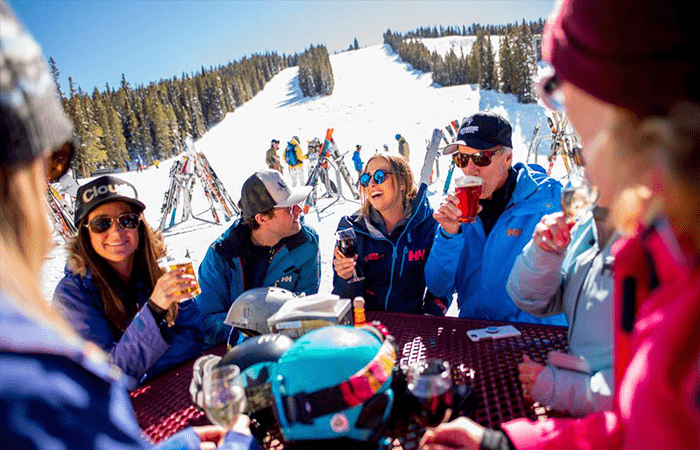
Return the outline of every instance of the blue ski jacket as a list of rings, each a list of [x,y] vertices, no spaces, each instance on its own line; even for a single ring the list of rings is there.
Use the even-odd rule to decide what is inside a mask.
[[[240,294],[247,290],[257,287],[276,286],[297,293],[315,294],[319,291],[321,267],[318,236],[312,228],[302,223],[302,228],[299,233],[281,240],[278,244],[271,248],[267,270],[260,286],[246,285],[244,278],[244,265],[251,246],[250,230],[240,223],[240,219],[211,245],[199,268],[199,280],[202,292],[195,300],[201,309],[206,345],[213,345],[226,342],[231,331],[231,327],[223,323],[230,307]]]
[[[497,321],[567,325],[563,314],[541,318],[535,317],[519,309],[511,299],[506,290],[506,283],[516,258],[530,240],[535,227],[543,215],[561,210],[561,183],[545,174],[542,166],[517,163],[512,167],[517,171],[516,186],[505,210],[497,220],[487,237],[480,218],[474,224],[462,224],[459,233],[448,236],[440,226],[425,268],[426,285],[437,296],[449,296],[456,291],[460,317]]]
[[[352,160],[354,164],[355,170],[359,173],[361,173],[363,169],[363,162],[361,159],[360,152],[358,151],[354,151],[353,153]]]
[[[131,322],[123,333],[112,326],[105,313],[99,290],[90,271],[86,271],[82,276],[69,260],[65,270],[65,276],[58,284],[54,293],[53,300],[66,319],[83,338],[95,343],[111,356],[112,362],[129,377],[128,388],[134,388],[139,383],[153,376],[164,372],[198,355],[202,350],[204,343],[204,336],[200,321],[200,311],[195,301],[181,302],[175,325],[169,328],[164,321],[157,323],[147,303],[151,293],[139,282],[135,302],[139,310]]]
[[[351,283],[341,278],[334,272],[334,293],[344,298],[365,297],[366,309],[373,310],[438,315],[444,315],[450,302],[444,297],[438,298],[426,289],[424,270],[438,224],[432,216],[433,211],[426,197],[415,199],[409,216],[392,231],[391,235],[387,235],[385,226],[379,217],[374,220],[369,217],[359,216],[359,212],[341,219],[337,230],[350,228],[354,229],[357,237],[357,250],[358,256],[356,268],[358,275],[366,277],[363,281]]]
[[[0,290],[0,386],[0,444],[3,449],[38,449],[63,448],[117,450],[154,448],[158,449],[199,450],[200,440],[192,427],[180,432],[156,446],[144,441],[124,384],[124,376],[94,344],[80,340],[68,342],[53,329],[25,316],[5,293]],[[255,450],[259,447],[250,436],[229,432],[221,448],[232,450]]]

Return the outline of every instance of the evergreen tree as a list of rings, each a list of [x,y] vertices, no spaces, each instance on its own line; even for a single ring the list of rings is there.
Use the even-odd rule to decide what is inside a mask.
[[[61,90],[59,80],[60,73],[57,67],[55,60],[51,57],[49,57],[48,63],[55,85],[59,97],[62,101],[65,98],[64,94]]]
[[[483,89],[490,90],[497,86],[497,76],[493,51],[491,41],[491,36],[489,32],[484,41],[481,67],[482,71],[480,86]]]
[[[506,93],[513,93],[513,82],[514,72],[512,51],[511,50],[509,41],[510,41],[509,35],[504,35],[501,40],[499,51],[499,62],[498,66],[499,70],[500,88],[501,92]]]

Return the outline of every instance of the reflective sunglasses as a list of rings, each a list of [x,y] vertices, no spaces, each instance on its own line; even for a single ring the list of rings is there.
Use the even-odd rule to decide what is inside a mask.
[[[553,69],[549,69],[540,79],[535,85],[535,89],[545,105],[550,109],[554,111],[560,111],[564,110],[564,94],[561,88],[563,83],[556,73]]]
[[[493,156],[497,153],[502,150],[502,147],[497,147],[499,148],[484,151],[473,154],[468,154],[459,152],[453,153],[453,160],[455,164],[458,168],[467,168],[470,158],[476,166],[481,167],[486,167],[490,165],[492,161]]]
[[[379,169],[372,174],[366,172],[361,175],[359,181],[360,185],[364,187],[368,187],[372,179],[378,184],[382,184],[386,179],[387,175],[391,175],[393,173]]]
[[[140,215],[136,213],[125,213],[120,215],[115,219],[108,216],[98,216],[94,218],[88,223],[85,225],[93,234],[100,234],[109,231],[116,220],[117,225],[124,230],[132,230],[137,228],[140,222]]]

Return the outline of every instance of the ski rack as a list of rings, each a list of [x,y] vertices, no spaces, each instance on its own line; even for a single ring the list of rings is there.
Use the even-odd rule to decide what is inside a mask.
[[[539,135],[540,124],[536,124],[527,154],[526,163],[530,163],[530,157],[533,152],[534,146],[534,163],[537,164],[538,152],[539,147],[543,141],[550,140],[550,151],[547,158],[549,165],[546,173],[550,175],[557,157],[560,155],[563,161],[568,175],[574,170],[581,168],[579,137],[575,132],[567,132],[569,121],[565,114],[561,112],[553,112],[551,117],[547,115],[547,121],[551,134],[545,135]]]
[[[192,218],[209,223],[221,224],[220,211],[227,223],[240,215],[240,211],[228,193],[206,157],[202,152],[197,152],[191,139],[185,149],[185,154],[182,159],[175,162],[171,168],[168,187],[166,191],[161,209],[161,220],[158,228],[161,232],[177,224]],[[209,208],[198,215],[192,212],[191,201],[193,190],[197,180],[200,185],[209,204]],[[208,211],[212,213],[212,221],[198,217]],[[177,218],[177,212],[181,212],[179,222]]]
[[[344,162],[344,158],[345,154],[340,153],[337,146],[334,141],[332,135],[334,129],[329,128],[326,133],[325,139],[318,152],[318,156],[313,170],[307,180],[306,186],[312,186],[311,192],[307,198],[304,208],[305,213],[308,213],[310,207],[314,207],[320,220],[320,214],[342,199],[352,202],[357,202],[359,199],[359,194],[355,188],[355,184]],[[318,196],[317,191],[319,179],[323,177],[325,179],[327,195],[331,197],[336,197],[332,202],[321,209],[318,208]],[[328,168],[333,168],[336,174],[336,193],[331,188],[330,174]],[[350,199],[344,195],[342,185],[344,180],[354,198]],[[324,164],[329,164],[327,169]]]
[[[66,201],[55,187],[49,184],[47,188],[47,194],[45,198],[50,213],[50,217],[54,228],[62,237],[66,241],[77,234],[77,228],[73,221],[74,213],[73,207]]]

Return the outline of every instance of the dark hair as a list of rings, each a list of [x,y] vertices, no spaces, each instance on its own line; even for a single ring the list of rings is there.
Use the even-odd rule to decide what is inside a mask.
[[[264,211],[256,214],[256,215],[249,217],[242,217],[241,224],[251,230],[257,230],[260,226],[259,222],[256,219],[257,214],[261,214],[266,217],[271,218],[274,214],[274,207]]]
[[[395,188],[404,194],[403,203],[404,209],[414,200],[417,194],[417,189],[414,182],[414,177],[408,161],[405,157],[398,155],[377,154],[371,157],[366,163],[365,168],[369,166],[370,162],[380,158],[386,160],[389,164],[393,179],[391,180],[395,182]],[[370,205],[368,198],[364,197],[364,188],[361,188],[361,193],[364,198],[360,211],[360,216],[368,216]]]
[[[83,261],[87,269],[91,272],[100,291],[100,295],[106,315],[113,328],[123,333],[133,319],[137,311],[135,303],[123,300],[122,295],[129,283],[124,283],[115,270],[110,266],[106,260],[97,254],[91,243],[88,229],[84,225],[87,217],[78,225],[78,234],[69,244],[69,252]],[[132,270],[132,276],[145,274],[144,280],[146,284],[145,288],[150,292],[154,289],[157,281],[163,273],[157,262],[160,257],[165,256],[166,252],[163,235],[153,230],[141,215],[138,231],[139,239],[137,248],[134,254],[134,264]],[[170,325],[174,325],[178,311],[178,303],[173,303],[166,314],[166,319]]]

